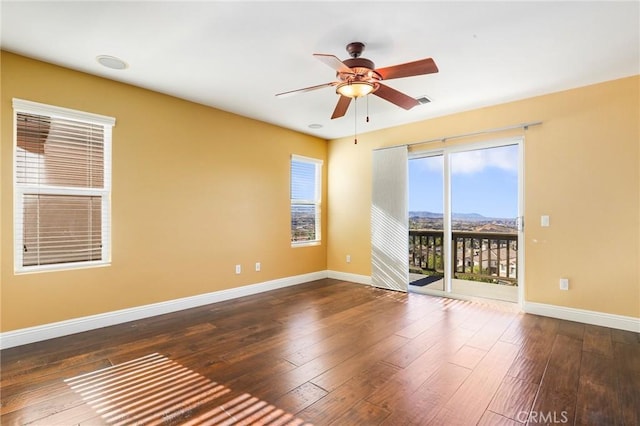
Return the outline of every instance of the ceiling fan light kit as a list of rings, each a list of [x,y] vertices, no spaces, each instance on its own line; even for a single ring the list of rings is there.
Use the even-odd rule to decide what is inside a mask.
[[[341,83],[337,86],[336,93],[349,98],[356,98],[360,97],[365,96],[373,92],[377,88],[373,83],[366,81],[348,81]]]
[[[315,57],[336,71],[336,81],[277,94],[276,96],[288,95],[316,90],[326,87],[336,86],[336,92],[340,97],[332,115],[331,120],[345,115],[352,99],[362,97],[373,94],[404,109],[408,110],[420,104],[418,100],[386,85],[380,81],[428,74],[437,73],[438,69],[432,58],[428,58],[408,63],[377,69],[373,61],[361,57],[365,47],[364,43],[356,42],[347,44],[346,49],[351,58],[342,61],[332,54],[314,54]]]

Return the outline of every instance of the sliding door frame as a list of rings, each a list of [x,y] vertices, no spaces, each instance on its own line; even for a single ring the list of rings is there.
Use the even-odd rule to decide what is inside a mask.
[[[517,304],[522,308],[524,301],[524,274],[525,268],[524,259],[524,150],[524,136],[508,137],[472,143],[455,145],[433,149],[413,149],[409,151],[408,160],[443,155],[443,214],[445,271],[444,282],[444,290],[422,290],[427,293],[461,299],[467,299],[470,297],[452,292],[452,251],[451,242],[452,238],[451,207],[451,154],[514,145],[518,145],[518,214],[517,218],[518,228],[518,299]]]

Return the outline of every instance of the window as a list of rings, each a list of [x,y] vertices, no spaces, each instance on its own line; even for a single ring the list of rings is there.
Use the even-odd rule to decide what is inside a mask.
[[[321,237],[320,229],[321,191],[322,161],[301,156],[293,155],[291,159],[291,185],[290,189],[291,205],[291,238],[292,246],[312,245],[319,244]]]
[[[110,257],[111,131],[116,119],[22,100],[14,99],[14,198],[15,272],[25,272],[109,264]]]

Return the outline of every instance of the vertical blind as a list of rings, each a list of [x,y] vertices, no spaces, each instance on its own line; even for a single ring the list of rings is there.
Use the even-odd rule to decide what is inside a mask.
[[[372,268],[372,286],[407,292],[409,279],[408,246],[408,154],[406,146],[390,148],[373,151],[372,166],[372,195],[371,218]]]
[[[319,160],[306,158],[299,156],[292,156],[290,173],[291,175],[290,194],[291,202],[291,239],[292,243],[299,243],[320,241],[320,199],[321,189],[320,185],[321,177],[320,167],[323,163]]]
[[[108,236],[108,199],[110,183],[106,157],[111,128],[102,123],[80,120],[16,109],[15,119],[16,127],[15,171],[16,210],[14,220],[15,225],[17,269],[49,265],[105,261],[105,240]]]

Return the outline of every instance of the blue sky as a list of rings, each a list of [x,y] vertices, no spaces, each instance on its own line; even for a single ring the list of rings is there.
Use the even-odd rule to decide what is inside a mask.
[[[477,213],[488,217],[513,218],[517,216],[518,183],[517,179],[518,157],[518,145],[510,146],[451,154],[452,180],[452,211],[456,213]],[[409,211],[427,211],[442,213],[443,187],[442,169],[443,165],[442,156],[409,160]]]
[[[301,161],[291,161],[291,180],[290,195],[292,199],[305,200],[315,200],[315,183],[316,165],[313,163]]]

